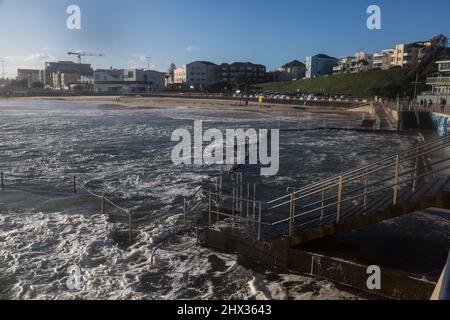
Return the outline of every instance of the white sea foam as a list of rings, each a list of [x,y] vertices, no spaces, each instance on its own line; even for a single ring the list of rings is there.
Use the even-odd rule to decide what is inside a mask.
[[[250,271],[239,265],[235,256],[221,254],[196,246],[193,235],[185,233],[172,237],[180,231],[183,218],[172,214],[181,212],[182,198],[192,196],[218,168],[208,167],[175,167],[170,163],[171,132],[178,127],[190,127],[194,119],[207,119],[207,126],[214,125],[221,129],[249,126],[277,127],[279,120],[295,120],[296,116],[284,116],[278,113],[241,113],[174,109],[154,110],[102,110],[97,108],[59,103],[30,103],[26,107],[11,104],[12,111],[2,113],[0,148],[2,152],[2,166],[10,172],[44,180],[47,184],[31,190],[26,186],[28,180],[7,176],[7,186],[22,183],[22,198],[31,209],[0,211],[0,296],[6,298],[29,299],[209,299],[217,298],[232,299],[264,298],[279,299],[354,298],[329,283],[306,277],[282,276],[277,280]],[[395,150],[398,146],[407,145],[407,138],[385,143],[375,136],[359,137],[349,133],[307,132],[303,133],[287,133],[282,143],[282,166],[286,171],[275,179],[262,181],[284,192],[287,186],[303,184],[315,179],[332,175],[338,166],[355,166],[371,159],[365,150],[377,147]],[[142,209],[136,216],[137,231],[136,244],[128,248],[116,242],[116,231],[125,229],[120,218],[80,214],[99,211],[98,202],[81,193],[71,199],[71,205],[62,210],[59,205],[67,200],[54,199],[54,193],[70,188],[69,178],[74,174],[97,193],[105,192],[134,209]],[[67,267],[78,264],[82,269],[83,284],[81,292],[72,292],[66,289]],[[7,203],[3,197],[0,210],[10,207],[17,202]],[[301,120],[313,121],[309,113],[300,113]],[[340,152],[343,144],[356,149]]]

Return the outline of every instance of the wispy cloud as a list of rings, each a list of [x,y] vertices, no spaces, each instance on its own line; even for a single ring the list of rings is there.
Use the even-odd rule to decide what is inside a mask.
[[[200,49],[200,47],[194,46],[188,46],[186,49],[187,52],[192,52],[199,51]]]
[[[133,58],[129,60],[126,65],[127,68],[136,69],[140,69],[145,68],[145,70],[148,66],[147,55],[143,54],[136,54],[131,57]],[[151,62],[151,58],[150,61],[150,69],[156,69],[157,67],[157,65]]]
[[[7,56],[6,55],[5,60],[12,63],[24,63],[28,64],[31,63],[35,63],[51,61],[55,61],[56,57],[52,56],[51,54],[45,53],[31,53],[27,55],[15,56]]]
[[[5,61],[5,73],[8,77],[12,77],[12,78],[16,76],[17,69],[23,68],[28,69],[44,69],[44,63],[47,62],[57,61],[56,57],[48,53],[36,52],[38,53],[32,53],[25,55],[10,56],[0,57],[2,59]]]

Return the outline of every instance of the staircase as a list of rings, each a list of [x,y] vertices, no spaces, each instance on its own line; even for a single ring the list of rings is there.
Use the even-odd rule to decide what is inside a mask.
[[[268,202],[258,201],[248,193],[246,197],[238,192],[228,195],[217,192],[208,194],[209,204],[207,210],[200,221],[209,228],[217,228],[225,232],[230,231],[244,238],[255,238],[259,241],[278,243],[288,241],[290,245],[296,245],[366,226],[432,207],[450,209],[450,151],[450,137],[446,136],[417,146],[406,151],[311,185],[300,188],[292,188],[287,195]]]

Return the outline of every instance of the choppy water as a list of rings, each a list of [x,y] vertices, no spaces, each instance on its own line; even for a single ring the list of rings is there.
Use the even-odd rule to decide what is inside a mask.
[[[0,171],[28,178],[5,176],[6,190],[0,194],[0,298],[13,299],[181,299],[322,298],[354,299],[353,295],[335,288],[331,283],[298,276],[282,275],[276,280],[246,269],[236,262],[236,257],[217,253],[197,246],[193,232],[181,233],[162,246],[155,256],[155,268],[151,267],[152,252],[167,236],[182,231],[182,207],[184,197],[189,199],[200,188],[205,191],[211,182],[211,177],[219,168],[212,166],[173,166],[170,156],[174,143],[170,140],[173,130],[180,128],[192,128],[194,120],[205,120],[205,127],[225,129],[278,127],[278,121],[293,120],[275,113],[239,113],[223,111],[191,110],[183,108],[144,110],[110,109],[59,102],[15,101],[0,101]],[[251,177],[269,186],[261,191],[261,196],[283,194],[288,185],[300,185],[332,175],[336,172],[355,167],[410,146],[416,137],[327,131],[281,132],[280,171],[278,176],[270,178]],[[110,216],[99,215],[99,201],[81,192],[76,195],[71,194],[71,180],[73,175],[80,177],[92,191],[106,194],[123,207],[133,208],[137,241],[130,249],[120,241],[118,234],[126,228],[126,217],[110,209]],[[81,292],[72,292],[66,288],[67,268],[73,264],[82,268],[83,283]],[[311,125],[323,123],[323,117],[305,113],[300,114],[302,121]],[[326,116],[338,119],[336,114]]]

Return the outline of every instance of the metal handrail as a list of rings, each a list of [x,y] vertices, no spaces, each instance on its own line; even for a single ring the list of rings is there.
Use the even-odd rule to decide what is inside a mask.
[[[432,145],[449,139],[449,135],[420,145],[400,153],[396,155],[392,156],[386,158],[358,168],[324,180],[320,182],[296,190],[294,194],[303,193],[311,189],[316,189],[321,187],[321,186],[333,184],[334,188],[336,185],[336,180],[342,177],[346,178],[346,181],[349,181],[348,176],[351,174],[355,174],[381,164],[385,162],[395,160],[397,156],[401,157],[406,155],[412,152],[415,152],[414,156],[416,156],[417,150],[425,147],[432,146]],[[290,194],[286,195],[268,202],[268,205],[290,197]],[[437,146],[436,149],[427,150],[422,153],[426,154],[438,150],[442,149],[442,146]],[[403,162],[407,160],[411,160],[411,156],[409,159],[404,159],[400,161]],[[446,142],[450,144],[450,141]]]
[[[219,196],[223,199],[231,199],[235,202],[246,202],[258,204],[260,208],[264,205],[264,210],[268,213],[277,208],[289,205],[289,216],[270,223],[262,222],[263,216],[260,216],[257,222],[255,213],[252,220],[247,214],[247,222],[257,223],[259,230],[264,226],[275,226],[289,221],[289,235],[292,235],[295,228],[295,220],[315,213],[320,211],[320,216],[302,223],[300,226],[306,225],[318,220],[324,221],[326,215],[327,224],[331,222],[330,218],[334,215],[336,217],[335,221],[339,224],[343,211],[343,207],[345,203],[364,198],[364,213],[372,209],[367,207],[369,196],[388,190],[393,190],[392,205],[398,205],[400,187],[412,185],[413,192],[415,192],[418,180],[431,176],[450,169],[450,165],[441,166],[449,161],[450,157],[432,161],[429,156],[435,152],[450,147],[448,136],[412,148],[393,157],[387,158],[348,172],[339,176],[309,186],[299,190],[292,189],[289,195],[267,202],[256,201],[237,196],[210,193],[209,214],[223,215],[234,219],[236,212],[230,213],[221,213],[219,208],[212,209],[211,196]],[[369,183],[369,176],[394,168],[396,174],[388,176],[384,175]],[[323,199],[306,204],[303,203],[305,199],[320,195]],[[364,187],[358,187],[345,191],[345,185],[354,185],[364,182]],[[325,214],[325,209],[336,207],[336,213],[331,215],[328,209]],[[405,163],[411,164],[412,159],[416,161],[413,169],[409,166],[404,167]],[[274,201],[286,199],[291,198],[287,201],[274,205]],[[336,192],[336,186],[338,190],[336,195],[326,196],[327,193]],[[385,184],[383,187],[374,189],[374,187]],[[425,168],[425,173],[418,172]]]
[[[368,185],[361,188],[354,189],[346,192],[343,194],[346,195],[351,194],[362,190],[369,189],[372,187],[379,185],[386,182],[391,181],[395,178],[395,175],[389,177],[384,179]],[[318,201],[301,207],[301,208],[305,208],[325,202],[337,198],[337,196],[333,196],[328,198],[324,198],[322,201]],[[403,178],[405,176],[409,176],[407,175],[415,172],[414,168],[410,170],[402,172],[399,178]],[[450,160],[450,157],[445,159],[437,161],[438,162],[431,163],[432,167],[448,161]],[[431,174],[426,174],[428,175],[416,176],[416,179],[425,177],[430,175]],[[404,184],[412,182],[410,181],[405,181],[401,183],[399,184]],[[295,201],[302,199],[303,198],[296,198]]]
[[[128,216],[129,234],[129,239],[130,245],[133,241],[132,218],[132,213],[131,209],[126,209],[118,205],[104,195],[104,192],[101,196],[88,189],[85,182],[75,176],[74,176],[69,179],[73,182],[73,193],[77,194],[77,186],[91,196],[98,199],[101,199],[101,214],[106,214],[106,203],[107,203],[126,214]],[[26,179],[35,180],[42,180],[44,179],[31,178],[27,176],[22,176],[20,175],[1,172],[0,175],[0,190],[4,191],[5,186],[4,181],[4,177],[7,176]],[[78,181],[81,183],[77,184],[77,182]]]

